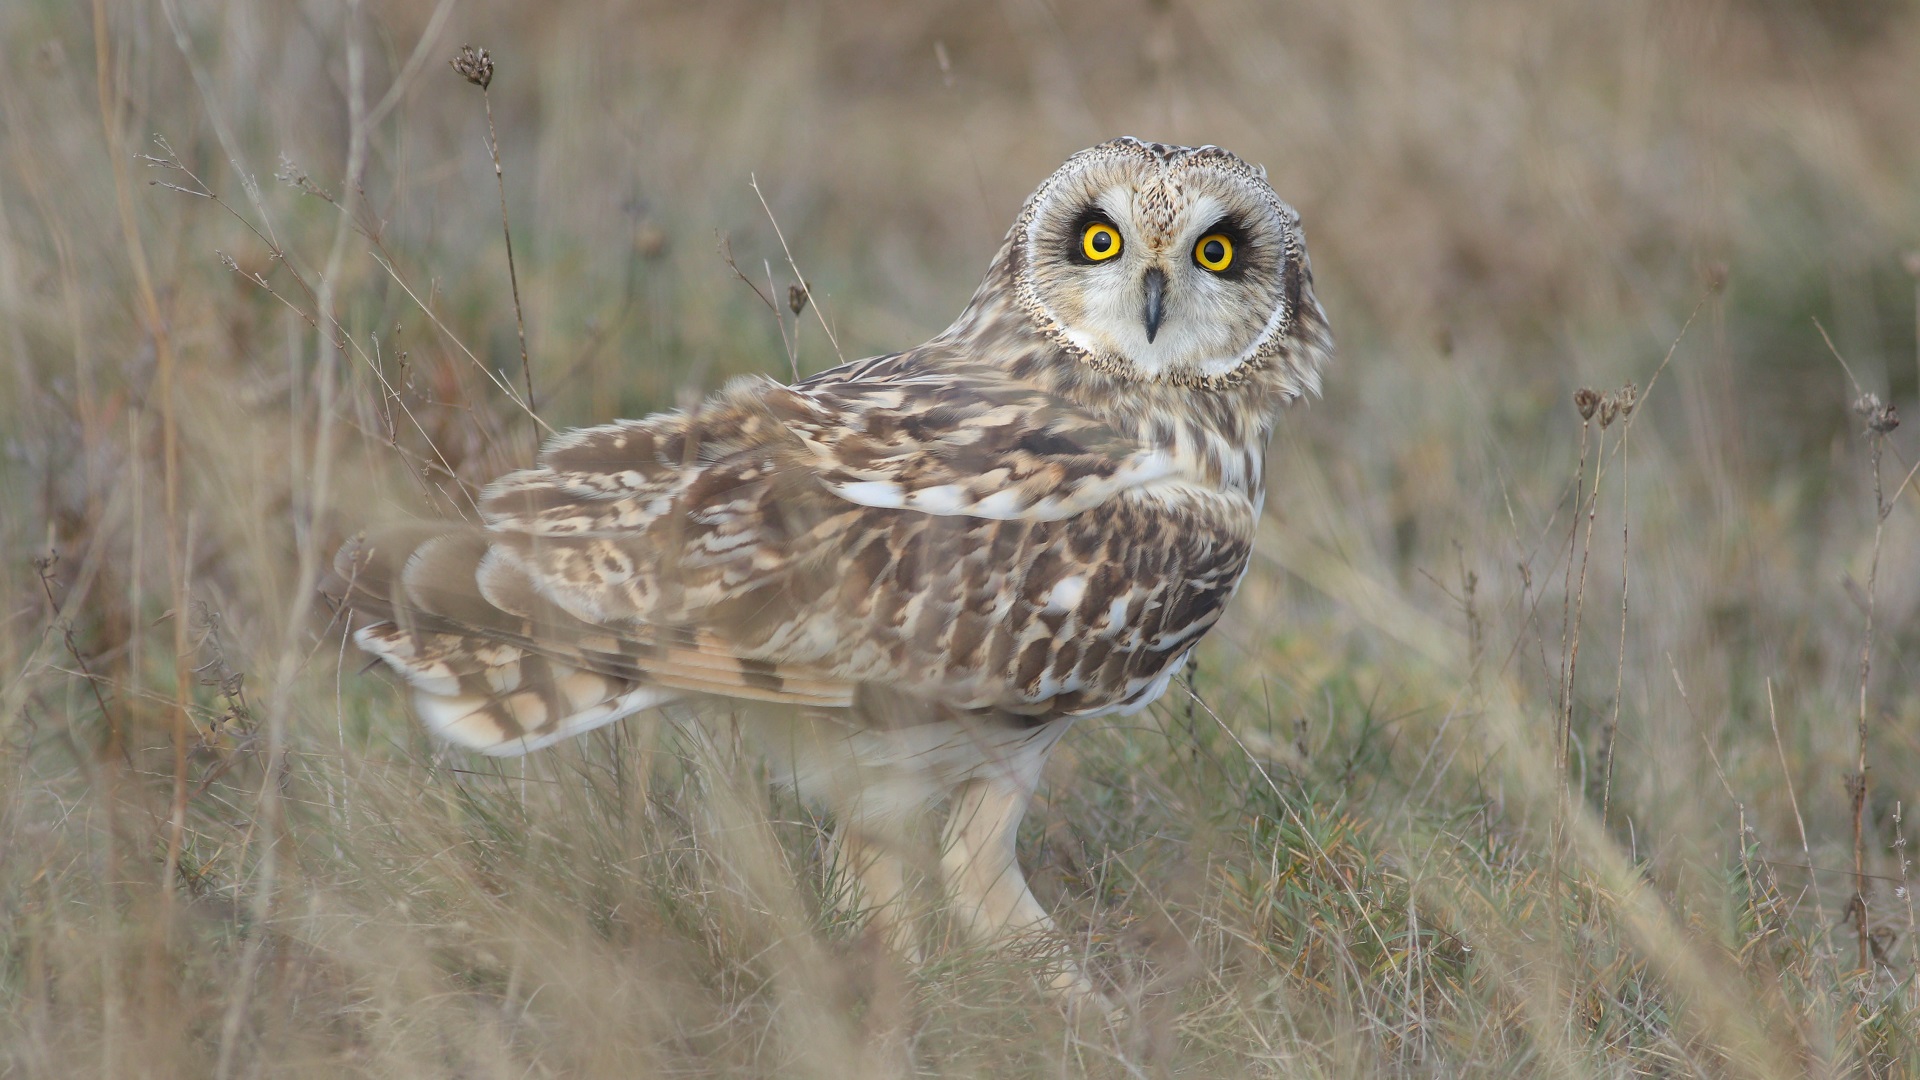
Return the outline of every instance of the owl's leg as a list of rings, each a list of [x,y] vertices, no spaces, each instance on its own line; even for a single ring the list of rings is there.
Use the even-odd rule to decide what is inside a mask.
[[[843,911],[865,913],[868,929],[907,964],[918,964],[923,957],[911,908],[912,899],[906,862],[901,853],[902,839],[844,820],[836,825],[831,865],[835,890],[832,900]]]
[[[1055,933],[1055,924],[1031,892],[1016,859],[1015,839],[1034,789],[1011,772],[998,772],[966,781],[956,791],[942,849],[941,865],[956,917],[974,939],[1003,949],[1018,943],[1040,943],[1049,955],[1049,987],[1074,1002],[1105,1002]]]

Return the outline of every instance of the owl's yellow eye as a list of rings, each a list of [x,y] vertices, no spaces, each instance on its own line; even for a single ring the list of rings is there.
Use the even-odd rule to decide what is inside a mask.
[[[1231,240],[1224,234],[1214,233],[1204,237],[1195,245],[1194,258],[1203,268],[1217,273],[1226,270],[1232,263],[1234,252]]]
[[[1120,235],[1113,226],[1099,221],[1087,226],[1083,234],[1082,243],[1083,254],[1090,260],[1096,262],[1107,260],[1119,254],[1122,245]]]

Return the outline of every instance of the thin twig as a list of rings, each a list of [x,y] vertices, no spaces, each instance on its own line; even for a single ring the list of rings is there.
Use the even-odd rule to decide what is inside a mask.
[[[1799,864],[1761,858],[1759,861],[1771,867],[1799,870],[1813,874],[1829,874],[1849,877],[1853,876],[1853,870],[1834,867],[1823,867],[1807,864]],[[1888,875],[1868,874],[1870,880],[1898,883],[1902,878]]]
[[[481,89],[487,125],[487,144],[495,172],[512,296],[516,315],[516,326],[525,382],[527,411],[538,419],[525,331],[523,310],[517,283],[517,274],[504,191],[504,175],[490,103],[490,83],[495,70],[493,61],[487,50],[464,44],[450,63],[456,72]],[[534,452],[538,456],[540,437],[535,431]]]
[[[1621,462],[1622,553],[1621,616],[1619,646],[1616,661],[1616,685],[1611,718],[1608,725],[1604,767],[1601,822],[1604,829],[1609,816],[1616,743],[1619,728],[1624,679],[1624,667],[1629,611],[1630,564],[1629,551],[1630,528],[1629,479],[1627,445],[1628,425],[1623,425],[1619,450]]]
[[[537,416],[537,405],[534,394],[521,299],[517,284],[517,274],[504,194],[504,179],[490,107],[490,94],[482,90],[488,126],[488,141],[495,169],[507,259],[509,267],[510,284],[516,315],[516,327],[523,368],[527,410]],[[538,453],[539,437],[536,431],[534,450]]]
[[[768,292],[763,293],[756,284],[739,269],[731,250],[730,238],[723,234],[716,233],[717,251],[735,277],[748,287],[767,308],[775,321],[776,327],[788,356],[793,380],[798,383],[800,377],[797,359],[798,351],[798,323],[790,336],[784,318],[771,297],[776,292],[769,262],[763,259],[763,265],[768,277]]]
[[[784,319],[775,309],[776,322],[780,329],[783,345],[787,352],[793,381],[797,383],[800,379],[797,357],[798,353],[798,327],[796,311],[796,324],[793,332],[790,336],[786,330]],[[767,277],[769,293],[778,295],[769,261],[763,258],[763,269]]]
[[[808,279],[801,272],[772,211],[757,183],[757,178],[750,174],[750,185],[763,207],[782,247],[790,268],[796,279],[803,283]],[[833,347],[839,362],[844,364],[846,359],[835,336],[824,315],[824,307],[816,296],[812,305],[818,321]]]
[[[555,430],[534,412],[513,388],[492,371],[441,321],[439,317],[411,288],[399,274],[392,263],[376,254],[374,259],[408,295],[415,304],[444,335],[499,389],[516,405],[529,414],[533,421],[550,434]]]
[[[1563,571],[1563,601],[1562,652],[1556,708],[1556,767],[1564,774],[1568,766],[1568,751],[1565,716],[1571,711],[1570,688],[1573,676],[1568,663],[1571,652],[1574,589],[1573,584],[1575,546],[1579,537],[1579,514],[1587,502],[1585,465],[1588,453],[1588,437],[1592,428],[1590,408],[1582,404],[1583,421],[1574,495],[1575,512],[1570,523],[1566,562]]]
[[[778,324],[780,318],[777,308],[771,298],[760,290],[756,284],[739,269],[731,251],[730,238],[724,234],[716,233],[716,243],[718,252],[733,274],[754,293],[775,317]]]
[[[174,815],[169,824],[166,857],[162,873],[163,923],[171,934],[175,878],[184,841],[184,803],[186,792],[187,734],[191,724],[184,619],[186,604],[186,556],[179,530],[179,474],[178,425],[174,398],[176,358],[133,210],[130,180],[121,153],[111,154],[123,238],[132,264],[141,313],[155,350],[157,394],[161,424],[164,525],[173,609],[176,614],[174,641],[174,706],[170,731],[174,754]],[[110,89],[111,56],[105,3],[96,0],[93,7],[99,108],[104,133],[111,147],[121,136],[124,97]],[[177,42],[184,40],[171,2],[165,5]],[[156,950],[164,945],[165,935],[155,943]]]
[[[313,289],[315,342],[314,377],[317,384],[308,504],[296,518],[294,535],[299,565],[281,638],[281,653],[267,713],[266,756],[256,818],[264,837],[249,907],[254,927],[243,952],[220,1031],[215,1076],[225,1078],[233,1073],[263,951],[272,936],[269,928],[279,887],[279,849],[284,836],[284,812],[280,789],[285,765],[287,721],[301,659],[299,645],[317,589],[322,553],[321,524],[326,517],[334,452],[334,404],[339,369],[351,343],[334,314],[334,289],[341,271],[366,162],[368,143],[364,90],[366,61],[359,33],[360,0],[349,0],[345,14],[348,85],[347,166],[339,218],[326,262]],[[166,0],[164,6],[177,46],[211,105],[212,99],[174,2]],[[264,222],[268,220],[251,179],[229,155]],[[176,639],[185,635],[186,606],[175,602]],[[280,250],[269,232],[269,247]]]
[[[1570,756],[1572,718],[1578,654],[1581,641],[1585,584],[1590,562],[1592,535],[1597,516],[1598,500],[1606,450],[1604,442],[1604,421],[1596,440],[1596,469],[1586,503],[1586,529],[1581,542],[1581,556],[1568,637],[1565,684],[1563,703],[1563,755]],[[1562,769],[1570,765],[1570,760],[1563,756]]]
[[[1897,800],[1893,815],[1895,834],[1894,846],[1898,859],[1899,883],[1896,889],[1897,894],[1905,903],[1908,921],[1908,931],[1906,938],[1911,952],[1916,930],[1916,914],[1909,880],[1910,863],[1906,850],[1907,842],[1904,832],[1904,803]]]
[[[1797,799],[1797,793],[1777,722],[1777,712],[1771,676],[1765,682],[1769,708],[1769,721],[1778,756],[1782,767],[1783,778],[1796,824],[1803,854],[1810,867],[1812,862],[1811,850],[1803,814]],[[1824,902],[1820,892],[1817,879],[1810,879],[1815,905],[1815,921],[1825,935],[1827,925],[1824,915]],[[1829,939],[1827,948],[1831,951],[1831,943]]]
[[[1735,806],[1738,820],[1737,843],[1748,907],[1757,919],[1764,918],[1761,914],[1761,901],[1755,895],[1756,889],[1767,889],[1766,885],[1761,885],[1751,863],[1756,860],[1772,869],[1765,859],[1751,855],[1748,838],[1754,834],[1747,822],[1746,807],[1733,790],[1710,740],[1701,732],[1700,738],[1723,789]]]
[[[51,585],[52,568],[59,558],[57,552],[35,560],[34,564],[49,605],[49,611],[53,614],[67,650],[74,660],[90,690],[108,728],[110,749],[118,751],[123,757],[130,772],[137,771],[120,721],[114,712],[108,708],[100,687],[100,677],[92,671],[76,640],[71,621],[59,617],[61,606],[55,601]]]
[[[1840,365],[1847,376],[1856,396],[1863,394],[1864,390],[1844,358],[1835,345],[1823,324],[1816,316],[1812,321],[1832,355]]]
[[[1585,467],[1593,414],[1598,398],[1591,390],[1583,388],[1573,398],[1582,420],[1580,446],[1574,493],[1574,514],[1570,523],[1567,558],[1563,576],[1563,614],[1561,667],[1555,718],[1555,764],[1558,792],[1551,828],[1549,882],[1553,910],[1559,910],[1562,886],[1562,851],[1568,818],[1571,812],[1570,761],[1572,690],[1574,675],[1573,659],[1577,654],[1573,579],[1574,549],[1579,537],[1579,516],[1589,497],[1585,492]],[[1581,574],[1581,594],[1584,590],[1585,567],[1583,562]]]
[[[364,123],[368,130],[376,129],[391,110],[397,107],[405,94],[423,69],[457,0],[439,0],[427,24],[401,71],[395,78],[381,98],[367,113]]]
[[[1669,365],[1686,333],[1709,297],[1704,294],[1683,324],[1662,360],[1650,378],[1644,392],[1638,395],[1639,401],[1643,403],[1650,397],[1659,379]],[[1622,431],[1629,430],[1643,410],[1637,409],[1625,417],[1626,428]]]
[[[1859,663],[1857,726],[1856,769],[1847,784],[1851,800],[1854,865],[1856,888],[1846,910],[1855,923],[1859,969],[1868,970],[1873,955],[1865,867],[1864,819],[1869,783],[1867,758],[1869,734],[1867,701],[1874,641],[1877,574],[1885,522],[1891,506],[1882,481],[1882,461],[1887,435],[1900,423],[1892,405],[1884,403],[1876,394],[1865,391],[1818,318],[1814,322],[1829,350],[1848,377],[1857,396],[1852,409],[1865,420],[1870,447],[1870,468],[1874,495],[1875,525],[1866,590],[1865,629]]]
[[[265,275],[243,269],[233,257],[219,250],[215,253],[227,270],[268,294],[309,327],[319,331],[323,322],[333,329],[332,349],[357,356],[381,383],[389,401],[398,401],[420,436],[433,451],[448,475],[458,477],[427,431],[388,380],[376,358],[369,355],[330,312],[318,309],[318,295],[294,264],[289,252],[279,247],[261,203],[254,201],[263,215],[260,226],[242,214],[181,160],[163,136],[155,135],[154,142],[166,156],[139,155],[152,167],[179,171],[197,186],[193,188],[151,180],[150,184],[210,200],[261,240],[274,266],[283,266],[310,302],[316,305],[317,314],[306,310],[274,288]],[[526,409],[509,387],[500,381],[421,303],[429,317],[515,403]],[[351,208],[322,193],[302,176],[295,177],[301,190],[321,196],[351,221]],[[417,304],[418,298],[387,261],[377,260]],[[379,238],[356,223],[352,226],[379,248]],[[475,500],[462,484],[460,489],[471,507]],[[464,517],[466,512],[449,499],[449,504]],[[417,475],[425,490],[425,476]]]
[[[1875,632],[1875,614],[1877,573],[1887,506],[1881,482],[1881,464],[1884,434],[1875,430],[1871,437],[1871,463],[1875,500],[1875,528],[1866,593],[1865,633],[1860,656],[1857,725],[1857,768],[1851,783],[1853,842],[1856,885],[1853,907],[1855,913],[1860,968],[1867,968],[1871,959],[1870,920],[1866,897],[1867,882],[1864,863],[1864,816],[1868,787],[1868,720],[1867,699]]]

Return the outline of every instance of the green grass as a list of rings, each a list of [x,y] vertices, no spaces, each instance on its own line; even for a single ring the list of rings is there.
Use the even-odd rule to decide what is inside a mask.
[[[102,4],[103,50],[90,7],[28,0],[0,14],[0,1075],[1902,1076],[1920,1070],[1908,829],[1920,769],[1920,488],[1898,486],[1920,456],[1910,427],[1874,437],[1850,406],[1864,390],[1916,411],[1915,278],[1902,266],[1920,216],[1920,17],[1907,5],[1617,6],[1300,4],[682,7],[369,4],[354,14],[261,3]],[[433,745],[314,598],[313,572],[344,536],[373,520],[461,514],[475,486],[527,459],[534,426],[499,387],[523,385],[480,94],[444,66],[461,40],[494,50],[492,96],[541,417],[557,428],[684,404],[739,373],[788,370],[781,330],[716,249],[779,301],[794,277],[748,179],[756,178],[847,358],[923,341],[956,313],[1027,191],[1071,151],[1120,133],[1223,145],[1264,164],[1302,215],[1340,352],[1325,398],[1290,411],[1270,456],[1271,488],[1254,570],[1184,686],[1140,717],[1084,723],[1063,742],[1021,835],[1022,864],[1121,1009],[1112,1023],[1068,1017],[1037,988],[1034,963],[964,948],[935,915],[926,962],[902,966],[832,906],[825,823],[739,757],[643,721],[505,764]],[[1870,957],[1860,962],[1852,776],[1864,714],[1869,771],[1858,831]],[[1637,385],[1632,418],[1582,424],[1572,394]],[[802,372],[837,360],[810,311],[794,324]]]

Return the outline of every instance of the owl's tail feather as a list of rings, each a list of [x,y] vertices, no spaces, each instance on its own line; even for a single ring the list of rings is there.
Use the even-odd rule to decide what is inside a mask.
[[[491,756],[516,756],[583,733],[638,711],[676,699],[681,692],[578,668],[500,641],[455,634],[408,631],[391,622],[379,622],[355,630],[355,642],[387,664],[412,686],[415,711],[431,732],[455,743]]]
[[[355,643],[391,667],[411,686],[416,712],[433,734],[493,757],[519,755],[608,724],[627,715],[681,697],[682,691],[656,685],[638,671],[607,672],[589,668],[590,654],[571,664],[551,648],[536,651],[527,645],[550,637],[554,620],[565,614],[546,610],[523,577],[516,582],[509,569],[488,564],[488,541],[476,532],[446,532],[443,526],[397,529],[347,543],[337,555],[328,595],[375,620],[354,630]]]

